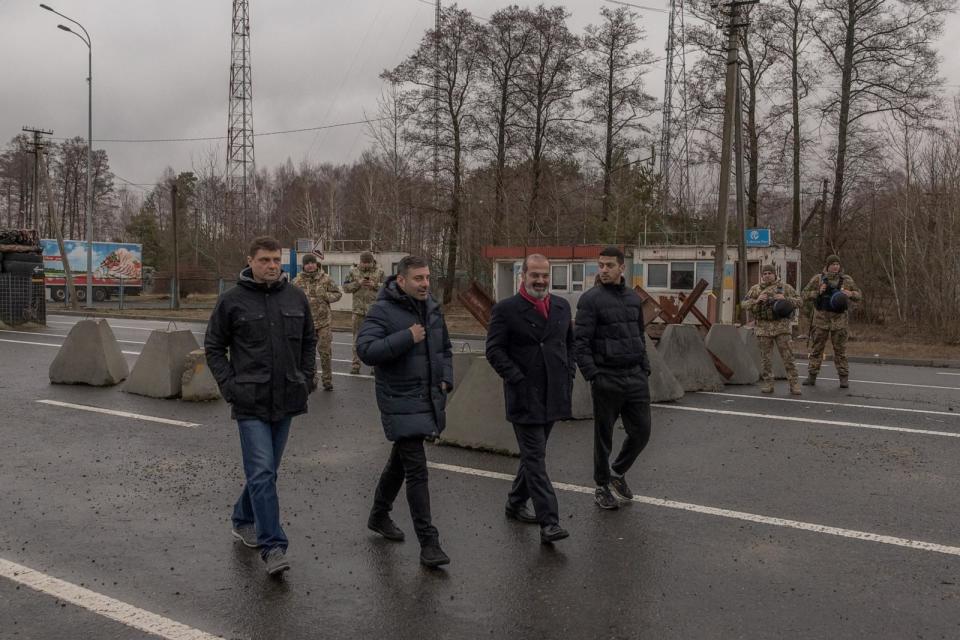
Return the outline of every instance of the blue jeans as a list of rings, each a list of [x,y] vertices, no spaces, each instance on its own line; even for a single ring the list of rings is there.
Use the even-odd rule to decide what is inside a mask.
[[[276,485],[278,470],[289,433],[291,417],[271,423],[255,419],[238,419],[244,470],[246,481],[242,494],[235,504],[232,518],[234,527],[254,524],[262,556],[275,547],[287,548],[288,541],[280,523],[279,504]]]

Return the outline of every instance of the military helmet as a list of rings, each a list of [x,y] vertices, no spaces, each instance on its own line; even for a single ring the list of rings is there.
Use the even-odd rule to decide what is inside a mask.
[[[773,313],[776,318],[779,319],[789,318],[793,313],[795,308],[793,303],[788,300],[784,299],[782,300],[776,300],[773,305]]]
[[[307,253],[302,257],[302,262],[304,266],[311,263],[318,263],[317,256],[311,253]]]
[[[837,291],[831,295],[829,302],[830,310],[837,313],[841,313],[847,310],[849,303],[849,299],[846,293],[842,291]]]

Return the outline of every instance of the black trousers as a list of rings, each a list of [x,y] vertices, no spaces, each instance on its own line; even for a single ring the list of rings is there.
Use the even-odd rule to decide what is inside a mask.
[[[609,483],[611,471],[623,476],[631,467],[649,441],[651,430],[650,398],[646,381],[641,373],[620,375],[599,374],[591,385],[595,423],[594,440],[594,479],[598,487]],[[622,418],[626,435],[620,451],[611,467],[609,459],[611,453],[614,425],[618,417]]]
[[[428,470],[423,438],[406,438],[394,442],[388,461],[381,475],[376,489],[372,514],[375,518],[388,515],[402,485],[406,482],[406,496],[417,537],[421,545],[434,544],[438,541],[438,530],[432,525],[428,481]]]
[[[529,424],[514,424],[513,426],[520,451],[520,465],[508,497],[509,504],[514,507],[519,507],[525,504],[528,499],[532,499],[534,510],[541,527],[559,523],[558,505],[554,489],[547,474],[545,461],[546,445],[554,423],[533,425]]]

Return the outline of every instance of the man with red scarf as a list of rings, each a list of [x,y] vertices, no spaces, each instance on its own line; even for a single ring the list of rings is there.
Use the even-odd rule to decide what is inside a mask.
[[[571,393],[576,369],[570,305],[565,299],[549,296],[550,265],[545,255],[533,254],[525,259],[522,269],[522,282],[518,294],[499,302],[492,309],[486,343],[486,358],[504,381],[506,417],[513,425],[520,452],[520,465],[505,507],[506,517],[524,523],[539,524],[541,542],[549,544],[567,537],[569,533],[560,526],[557,499],[546,470],[546,445],[554,422],[571,417]],[[533,513],[527,506],[528,499],[533,502]]]

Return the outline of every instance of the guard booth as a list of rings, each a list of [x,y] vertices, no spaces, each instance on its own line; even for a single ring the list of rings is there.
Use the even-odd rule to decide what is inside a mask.
[[[634,281],[655,297],[667,297],[680,306],[679,293],[689,294],[701,279],[708,281],[708,292],[713,286],[715,246],[708,245],[639,246],[634,255]],[[747,286],[751,287],[760,281],[760,269],[763,264],[774,264],[780,279],[800,290],[800,250],[780,245],[746,247]],[[743,299],[747,292],[739,290],[739,249],[735,246],[728,247],[724,268],[724,301],[722,323],[733,323],[736,302]],[[695,306],[709,317],[709,296],[703,295]],[[688,316],[686,322],[697,322],[692,316]]]
[[[538,253],[548,257],[551,265],[550,294],[565,298],[574,310],[581,294],[593,286],[598,272],[598,258],[601,250],[608,245],[596,244],[545,246],[500,246],[488,245],[483,247],[482,255],[493,262],[493,278],[494,300],[499,301],[516,294],[520,287],[523,261],[527,255]],[[635,266],[633,248],[616,244],[625,254],[626,280],[629,285],[635,284],[633,272]]]

